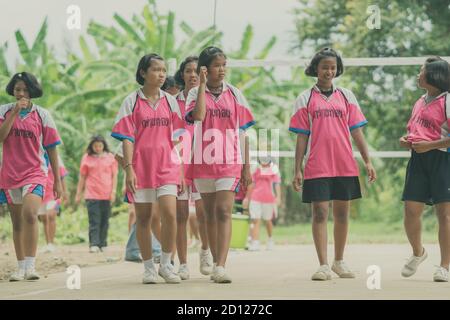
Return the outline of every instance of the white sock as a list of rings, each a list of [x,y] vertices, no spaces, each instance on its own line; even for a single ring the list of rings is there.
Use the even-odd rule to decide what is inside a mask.
[[[29,269],[34,267],[35,265],[35,257],[25,257],[25,269]]]
[[[200,249],[201,253],[200,251],[201,255],[208,255],[209,253],[209,249],[203,250],[204,249]]]
[[[20,260],[16,261],[18,262],[18,269],[21,270],[25,270],[25,260]]]
[[[162,252],[161,257],[161,265],[164,266],[169,265],[171,261],[171,257],[172,253],[170,252],[168,253]]]
[[[145,269],[155,269],[153,258],[150,258],[150,259],[143,261]]]

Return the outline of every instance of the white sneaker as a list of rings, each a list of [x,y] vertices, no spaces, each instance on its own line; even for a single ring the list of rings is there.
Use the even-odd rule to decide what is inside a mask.
[[[34,266],[31,266],[29,269],[25,270],[25,274],[24,276],[25,280],[29,280],[30,281],[35,280],[39,280],[40,276],[39,275],[36,271]]]
[[[260,250],[260,246],[259,241],[256,241],[256,240],[252,242],[248,250],[251,251],[258,251]]]
[[[332,277],[330,267],[327,265],[321,265],[316,272],[312,275],[311,280],[323,281],[327,280],[331,280]]]
[[[142,283],[145,284],[156,284],[158,279],[158,275],[156,269],[152,268],[146,268],[144,272],[143,277]]]
[[[47,246],[47,252],[52,253],[56,251],[56,247],[53,243],[49,243]]]
[[[25,270],[23,269],[19,269],[13,273],[10,277],[9,280],[10,282],[23,281],[25,278]]]
[[[216,283],[231,283],[232,281],[231,277],[228,276],[225,271],[224,267],[220,266],[218,267],[216,267],[216,271],[214,279],[215,284]]]
[[[178,271],[178,274],[182,281],[183,280],[188,280],[190,277],[189,270],[187,266],[187,264],[181,264]]]
[[[436,282],[448,282],[449,280],[449,272],[446,268],[439,266],[437,266],[437,268],[434,273],[433,276],[433,281]]]
[[[271,239],[270,238],[267,242],[266,246],[266,250],[273,250],[275,245],[274,241]]]
[[[160,265],[158,273],[166,282],[167,283],[172,284],[176,284],[181,282],[181,278],[175,273],[174,273],[172,268],[168,266]]]
[[[100,252],[100,248],[97,246],[91,246],[89,250],[90,253],[96,253]]]
[[[409,277],[416,273],[418,267],[420,263],[422,263],[427,257],[427,253],[424,247],[422,256],[418,257],[417,257],[413,255],[409,258],[407,262],[404,266],[401,272],[402,276],[405,277]]]
[[[345,263],[343,260],[337,261],[335,260],[332,265],[331,270],[335,272],[340,278],[355,278],[355,275]]]
[[[201,248],[199,253],[200,261],[200,273],[204,275],[209,275],[212,273],[213,267],[212,257],[209,250],[205,251],[204,252]]]

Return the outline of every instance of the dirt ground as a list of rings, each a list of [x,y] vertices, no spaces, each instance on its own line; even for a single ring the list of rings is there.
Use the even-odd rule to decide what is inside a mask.
[[[123,260],[124,254],[124,247],[116,245],[108,247],[107,252],[93,253],[89,253],[89,247],[85,244],[80,245],[58,246],[56,251],[52,253],[39,253],[39,247],[36,262],[36,268],[39,274],[44,278],[53,273],[65,272],[67,267],[71,265],[77,265],[82,268],[107,264],[116,263]],[[4,243],[0,245],[0,281],[8,279],[10,275],[14,272],[17,266],[17,262],[13,245]]]

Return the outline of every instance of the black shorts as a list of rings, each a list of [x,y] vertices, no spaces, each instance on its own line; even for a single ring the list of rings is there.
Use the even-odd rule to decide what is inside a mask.
[[[305,180],[303,186],[302,201],[305,203],[336,200],[347,201],[359,198],[361,198],[361,190],[358,177],[330,177],[326,178],[321,178]]]
[[[413,201],[425,203],[429,205],[445,202],[450,202],[450,153],[437,150],[433,150],[423,153],[417,153],[413,150],[407,167],[405,183],[402,199],[404,201]]]

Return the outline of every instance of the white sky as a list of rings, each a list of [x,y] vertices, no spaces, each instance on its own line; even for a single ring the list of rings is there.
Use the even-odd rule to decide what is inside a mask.
[[[143,7],[147,2],[146,0],[22,0],[16,3],[9,0],[0,0],[0,44],[9,43],[7,58],[10,65],[15,64],[18,54],[14,33],[18,28],[22,31],[29,45],[32,43],[45,17],[48,17],[49,27],[47,40],[50,44],[56,48],[59,54],[63,54],[64,50],[68,46],[78,51],[78,37],[85,33],[88,23],[92,19],[102,24],[111,25],[115,23],[112,17],[114,13],[118,13],[128,21],[134,14],[140,14]],[[297,5],[297,0],[218,0],[216,27],[224,33],[223,43],[225,51],[239,48],[241,37],[246,25],[250,23],[254,28],[253,52],[260,51],[273,34],[278,37],[278,41],[270,56],[274,58],[286,58],[290,57],[287,52],[291,45],[292,33],[294,26],[291,10]],[[157,7],[160,13],[166,13],[170,10],[175,12],[176,24],[185,21],[197,31],[213,24],[214,0],[157,0]],[[80,7],[82,24],[80,30],[67,30],[66,23],[69,16],[66,12],[69,5],[76,5]]]

